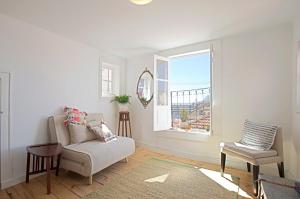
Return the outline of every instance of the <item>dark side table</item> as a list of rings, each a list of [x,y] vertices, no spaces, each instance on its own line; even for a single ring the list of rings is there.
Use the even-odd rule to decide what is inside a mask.
[[[26,183],[30,182],[29,181],[29,175],[32,175],[44,172],[47,172],[47,194],[51,193],[50,170],[56,170],[56,176],[58,176],[60,160],[61,156],[62,149],[62,145],[59,143],[52,143],[50,144],[35,145],[29,146],[27,148],[27,157],[26,178]],[[55,167],[54,165],[55,157],[57,158],[56,165]]]
[[[118,136],[122,136],[131,137],[132,139],[131,127],[130,120],[130,116],[128,111],[123,111],[119,112],[119,117],[118,132]],[[121,124],[121,128],[120,130],[120,126]],[[128,133],[128,129],[129,127],[129,131]],[[121,134],[120,132],[121,129]]]

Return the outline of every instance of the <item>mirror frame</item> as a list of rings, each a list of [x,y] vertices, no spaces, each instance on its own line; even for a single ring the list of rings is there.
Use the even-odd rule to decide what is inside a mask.
[[[153,91],[152,94],[149,100],[146,101],[141,98],[138,93],[139,84],[141,79],[143,75],[147,73],[150,74],[150,75],[152,79],[153,82],[154,80],[153,75],[146,67],[145,69],[139,77],[137,84],[136,91],[136,93],[140,102],[141,102],[145,109],[147,108],[148,104],[152,101],[153,97]]]

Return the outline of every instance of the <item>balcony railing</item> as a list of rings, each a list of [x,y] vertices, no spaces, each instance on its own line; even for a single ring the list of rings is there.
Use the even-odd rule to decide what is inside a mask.
[[[201,88],[199,89],[185,90],[175,91],[171,91],[171,110],[172,124],[172,128],[177,129],[183,129],[187,131],[194,130],[204,130],[209,131],[211,122],[211,88]]]

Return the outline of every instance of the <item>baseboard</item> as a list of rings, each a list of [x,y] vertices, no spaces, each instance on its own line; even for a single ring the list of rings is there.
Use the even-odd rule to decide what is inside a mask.
[[[21,183],[25,181],[25,176],[21,176],[17,177],[3,181],[2,183],[1,181],[1,190],[15,185]]]
[[[219,165],[220,163],[220,157],[212,157],[201,154],[193,154],[180,151],[172,149],[166,147],[156,146],[155,145],[139,141],[140,140],[134,140],[136,141],[136,145],[139,146],[144,147],[157,152],[172,155],[176,155],[176,156],[200,161]],[[233,158],[228,157],[226,162],[226,166],[229,167],[238,169],[242,170],[246,170],[246,163],[242,161],[237,160]],[[277,176],[278,172],[276,164],[271,164],[273,165],[263,165],[261,168],[261,172],[267,175],[273,175]],[[291,178],[292,178],[293,175],[289,172],[288,168],[285,168],[286,177]]]
[[[26,176],[25,175],[21,175],[23,176],[16,177],[6,180],[2,182],[1,183],[1,190],[5,189],[18,184],[24,182],[25,182],[26,178]],[[31,178],[29,179],[33,179],[39,176],[44,175],[44,173],[39,173],[41,174],[37,174],[29,177]]]
[[[197,160],[209,163],[218,164],[220,163],[220,158],[216,157],[213,157],[201,154],[197,154],[188,153],[177,150],[172,149],[165,147],[157,146],[143,142],[136,140],[135,141],[137,146],[139,146],[147,148],[154,151],[166,154],[180,156],[178,157],[188,158],[193,160]],[[237,162],[236,162],[237,164],[239,163]]]

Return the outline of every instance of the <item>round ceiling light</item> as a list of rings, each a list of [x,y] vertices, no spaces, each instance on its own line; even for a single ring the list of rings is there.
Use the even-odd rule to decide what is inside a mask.
[[[137,5],[144,5],[148,4],[153,0],[130,0],[131,2]]]

